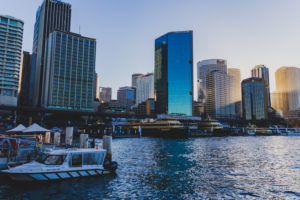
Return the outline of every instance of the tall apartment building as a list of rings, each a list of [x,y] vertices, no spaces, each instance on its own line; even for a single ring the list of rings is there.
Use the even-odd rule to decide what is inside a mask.
[[[165,114],[192,115],[193,95],[193,31],[183,31],[181,32],[170,32],[160,37],[155,40],[155,71],[154,76],[155,82],[156,110],[157,114]]]
[[[136,74],[132,74],[132,85],[130,86],[135,87],[136,87],[137,81],[137,79],[141,76],[143,76],[143,74],[139,73],[134,73]]]
[[[16,106],[17,104],[18,89],[19,83],[19,75],[21,59],[22,43],[23,33],[23,29],[24,23],[19,19],[9,16],[4,15],[0,15],[0,105]]]
[[[275,74],[276,84],[276,88],[278,95],[278,106],[276,109],[280,112],[285,116],[289,111],[296,110],[300,108],[300,68],[294,67],[282,67],[277,70]]]
[[[207,59],[209,60],[204,60],[197,63],[197,78],[198,86],[197,84],[198,98],[198,102],[203,103],[203,105],[206,101],[206,76],[213,71],[217,70],[220,71],[227,73],[227,61],[222,59]]]
[[[263,79],[259,78],[251,77],[253,78],[249,78],[242,81],[242,102],[243,116],[244,120],[251,121],[259,120],[263,120],[267,119],[267,93],[266,89],[265,82]]]
[[[33,49],[32,52],[33,56],[32,65],[33,74],[34,78],[30,90],[30,94],[32,97],[34,107],[41,104],[42,86],[44,74],[43,73],[45,70],[45,51],[47,43],[47,40],[51,32],[55,30],[70,32],[71,20],[71,5],[67,3],[63,2],[59,0],[44,0],[42,4],[38,9],[36,15],[36,21],[34,27]]]
[[[32,54],[31,54],[28,52],[23,51],[21,59],[20,72],[19,88],[18,95],[18,105],[25,106],[30,106],[31,104],[31,100],[29,94],[30,83],[31,77],[32,58]]]
[[[137,78],[136,83],[136,106],[150,98],[151,99],[155,98],[154,97],[154,75],[153,73],[149,73],[141,76]]]
[[[267,106],[270,107],[271,105],[270,90],[269,73],[269,69],[263,65],[258,65],[254,67],[251,71],[251,75],[252,77],[261,78],[265,81],[266,92],[267,98]]]
[[[47,44],[44,72],[42,93],[42,106],[48,108],[91,111],[93,110],[92,106],[94,95],[93,96],[94,88],[95,62],[96,54],[96,40],[91,38],[84,37],[78,34],[60,31],[55,31],[50,33]]]
[[[106,87],[100,87],[100,102],[105,103],[107,103],[111,101],[112,93],[112,88]]]
[[[233,86],[233,77],[228,75],[223,71],[215,70],[211,72],[206,76],[206,101],[207,99],[205,106],[206,112],[211,118],[216,119],[235,119],[236,115],[235,114],[234,94],[234,91],[232,90]]]

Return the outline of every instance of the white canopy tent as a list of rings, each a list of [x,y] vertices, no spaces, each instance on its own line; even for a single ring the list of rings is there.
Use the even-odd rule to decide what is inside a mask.
[[[21,131],[24,133],[35,132],[50,132],[50,130],[44,128],[35,123],[33,124],[27,128]]]
[[[18,125],[18,126],[12,129],[7,131],[8,132],[21,132],[25,129],[27,128],[25,127],[21,124]]]

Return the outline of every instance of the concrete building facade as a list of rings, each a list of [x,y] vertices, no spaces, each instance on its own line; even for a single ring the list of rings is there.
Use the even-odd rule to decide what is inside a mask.
[[[49,36],[46,53],[47,56],[45,60],[45,68],[43,80],[42,100],[42,107],[49,108],[86,111],[93,111],[92,104],[94,97],[94,83],[96,51],[96,39],[84,37],[78,34],[59,31],[54,31]]]

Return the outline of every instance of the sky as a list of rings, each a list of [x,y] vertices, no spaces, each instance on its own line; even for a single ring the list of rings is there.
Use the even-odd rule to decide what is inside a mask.
[[[275,90],[275,71],[281,66],[300,66],[300,0],[294,0],[170,0],[64,0],[72,5],[71,31],[89,37],[97,39],[96,71],[100,77],[100,87],[113,87],[113,98],[116,98],[116,92],[119,87],[131,85],[131,74],[136,73],[143,73],[154,72],[154,40],[165,33],[173,31],[193,30],[194,50],[194,73],[198,61],[216,58],[226,59],[229,67],[240,68],[243,79],[250,77],[250,71],[255,65],[263,64],[270,69],[271,92]],[[43,0],[1,0],[0,14],[13,16],[24,21],[23,50],[31,53],[36,10]],[[193,77],[196,81],[196,72]]]

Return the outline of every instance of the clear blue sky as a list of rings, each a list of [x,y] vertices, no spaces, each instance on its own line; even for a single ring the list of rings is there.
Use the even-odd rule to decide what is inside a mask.
[[[251,68],[258,64],[264,64],[270,68],[271,90],[274,90],[275,71],[280,67],[289,65],[300,66],[300,0],[295,0],[104,0],[65,0],[72,4],[72,31],[78,33],[80,24],[82,35],[97,38],[97,49],[96,72],[101,76],[100,85],[113,87],[113,97],[116,97],[116,91],[119,87],[131,84],[131,74],[153,72],[154,68],[154,39],[170,31],[194,30],[194,69],[199,60],[214,58],[222,58],[228,60],[228,67],[236,67],[241,69],[243,79],[249,77]],[[22,19],[25,23],[23,49],[31,52],[32,48],[33,29],[37,7],[41,4],[43,0],[1,0],[0,13],[13,16]]]

